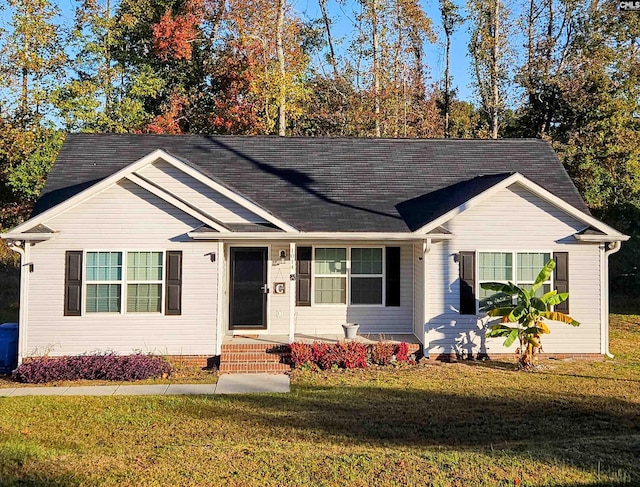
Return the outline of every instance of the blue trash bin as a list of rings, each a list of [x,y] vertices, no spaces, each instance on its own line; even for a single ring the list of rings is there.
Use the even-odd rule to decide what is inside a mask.
[[[6,323],[1,325],[0,326],[0,373],[9,374],[17,367],[18,353],[18,323]]]

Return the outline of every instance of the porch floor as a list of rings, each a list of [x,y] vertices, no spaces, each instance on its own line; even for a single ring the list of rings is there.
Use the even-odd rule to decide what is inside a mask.
[[[274,346],[288,344],[289,342],[288,335],[274,335],[260,334],[256,335],[248,334],[246,335],[225,335],[223,339],[223,345],[240,344],[261,344]],[[362,343],[369,344],[377,342],[381,339],[385,342],[396,343],[404,342],[408,344],[420,345],[420,342],[416,336],[412,334],[366,334],[357,336],[354,340]],[[294,341],[298,342],[311,343],[315,342],[334,343],[345,340],[344,335],[339,334],[317,335],[295,334]]]

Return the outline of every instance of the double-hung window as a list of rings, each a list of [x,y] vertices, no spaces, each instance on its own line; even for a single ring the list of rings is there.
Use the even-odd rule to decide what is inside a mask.
[[[551,254],[546,252],[478,252],[479,288],[479,311],[483,311],[493,304],[491,297],[495,295],[494,291],[483,289],[482,284],[488,282],[512,283],[525,288],[530,288],[533,284],[543,266],[550,260]],[[553,284],[549,278],[536,293],[538,297],[551,290]]]
[[[86,313],[103,312],[114,312],[119,313],[121,309],[122,281],[122,252],[88,252],[86,262],[86,280],[87,284],[86,291]]]
[[[347,288],[346,290],[347,276],[347,253],[346,248],[316,248],[314,259],[314,299],[316,304],[346,304]]]
[[[127,257],[127,312],[161,312],[162,290],[162,279],[163,273],[162,256],[162,252],[128,252]]]
[[[358,305],[381,305],[383,301],[383,248],[351,248],[351,304]]]
[[[86,252],[86,298],[85,309],[86,313],[121,313],[123,309],[123,297],[126,296],[126,313],[149,312],[161,312],[163,283],[163,252],[137,251],[135,252]],[[122,260],[126,255],[126,261]]]
[[[344,304],[363,305],[383,305],[384,275],[384,253],[382,247],[363,248],[359,247],[347,248],[314,248],[314,304]]]

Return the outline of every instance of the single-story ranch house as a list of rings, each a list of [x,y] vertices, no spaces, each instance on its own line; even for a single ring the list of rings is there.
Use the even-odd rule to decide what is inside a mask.
[[[275,343],[342,335],[344,323],[359,323],[359,335],[402,339],[420,344],[426,356],[451,355],[475,356],[508,353],[500,339],[485,339],[484,281],[531,283],[545,262],[554,257],[558,267],[544,288],[570,292],[570,299],[557,307],[582,323],[577,329],[557,322],[543,342],[546,354],[606,355],[608,351],[608,258],[628,237],[593,217],[549,144],[540,140],[413,140],[216,136],[99,135],[69,134],[29,220],[2,236],[22,257],[19,357],[68,355],[96,351],[136,352],[207,358],[221,355],[223,345],[237,335],[249,335]]]

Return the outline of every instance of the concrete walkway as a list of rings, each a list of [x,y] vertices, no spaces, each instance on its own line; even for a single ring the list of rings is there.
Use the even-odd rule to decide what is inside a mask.
[[[0,389],[0,397],[33,396],[101,396],[124,395],[198,395],[221,394],[272,393],[290,393],[290,381],[289,376],[282,374],[234,374],[220,376],[216,384],[173,384],[151,385],[119,385],[97,386],[45,387],[34,387],[4,388]]]

